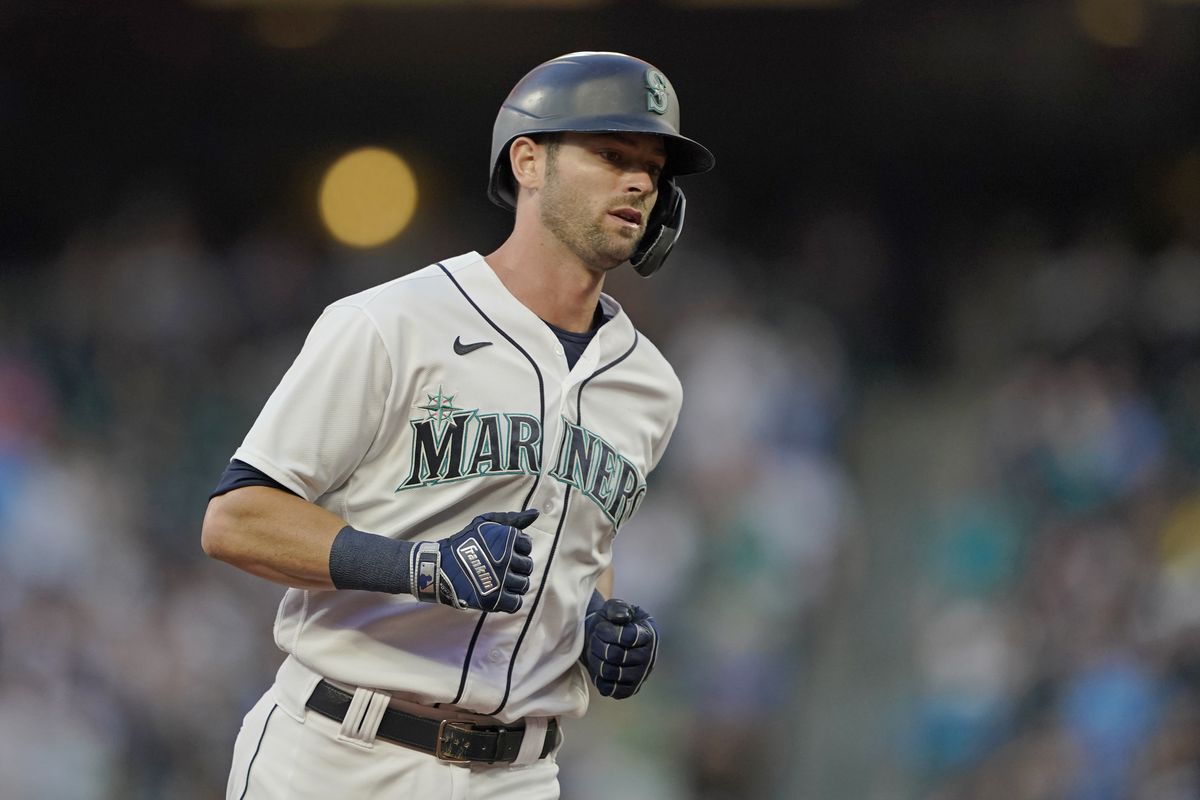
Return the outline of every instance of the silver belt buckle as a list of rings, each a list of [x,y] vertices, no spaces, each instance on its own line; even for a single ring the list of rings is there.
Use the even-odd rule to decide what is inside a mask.
[[[461,748],[455,748],[449,740],[447,729],[457,730],[466,733],[474,732],[475,726],[471,723],[442,720],[439,726],[434,755],[437,759],[446,763],[465,764],[473,760],[466,756],[470,746],[470,742],[465,742]]]

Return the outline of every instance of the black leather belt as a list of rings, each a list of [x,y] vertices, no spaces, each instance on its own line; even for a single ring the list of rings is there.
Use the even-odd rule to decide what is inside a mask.
[[[482,762],[490,763],[515,761],[519,752],[525,732],[524,726],[485,726],[465,721],[440,720],[423,717],[390,707],[385,710],[377,732],[378,737],[433,755],[441,760],[453,763]],[[337,722],[344,721],[354,695],[351,695],[322,679],[306,702],[307,707]],[[550,719],[539,757],[546,757],[558,743],[557,720]]]

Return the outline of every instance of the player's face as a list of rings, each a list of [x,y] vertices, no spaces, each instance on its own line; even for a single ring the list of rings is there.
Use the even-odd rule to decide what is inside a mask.
[[[648,217],[657,197],[657,184],[666,162],[666,154],[660,137],[648,134],[597,134],[567,133],[559,146],[548,153],[540,210],[542,225],[592,269],[610,270],[630,258],[645,231]]]

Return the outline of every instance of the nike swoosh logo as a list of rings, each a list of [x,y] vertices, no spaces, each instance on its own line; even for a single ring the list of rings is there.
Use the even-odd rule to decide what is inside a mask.
[[[453,346],[454,352],[460,356],[468,354],[478,349],[494,344],[490,341],[483,341],[466,344],[462,343],[460,337],[456,337]]]

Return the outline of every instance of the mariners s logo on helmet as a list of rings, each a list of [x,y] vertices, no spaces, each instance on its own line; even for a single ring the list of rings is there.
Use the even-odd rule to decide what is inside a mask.
[[[668,108],[668,86],[664,75],[656,69],[650,67],[645,74],[645,79],[647,90],[647,110],[659,114],[665,114]]]

